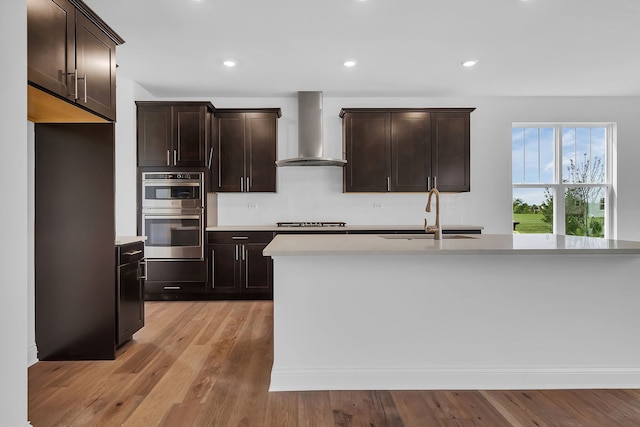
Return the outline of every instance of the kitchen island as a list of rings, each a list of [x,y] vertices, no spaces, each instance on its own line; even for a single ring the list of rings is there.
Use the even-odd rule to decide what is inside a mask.
[[[278,235],[263,253],[274,258],[274,359],[270,390],[442,389],[640,388],[640,289],[636,277],[640,269],[640,242],[634,242],[552,235],[452,235],[438,241],[427,235]]]

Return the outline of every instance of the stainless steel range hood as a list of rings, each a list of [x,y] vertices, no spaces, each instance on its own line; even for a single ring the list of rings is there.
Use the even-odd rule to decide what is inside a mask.
[[[322,123],[323,95],[321,91],[302,91],[298,93],[298,157],[276,161],[276,165],[280,167],[287,166],[345,166],[346,160],[329,158],[323,156],[323,128]]]

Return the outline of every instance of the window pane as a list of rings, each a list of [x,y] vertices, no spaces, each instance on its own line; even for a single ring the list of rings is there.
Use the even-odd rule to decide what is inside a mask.
[[[536,184],[543,183],[554,183],[554,128],[512,128],[512,183],[532,183]]]
[[[596,237],[604,237],[605,221],[606,192],[604,187],[572,187],[565,190],[565,226],[567,235],[572,235]]]
[[[524,172],[525,183],[538,183],[539,182],[539,130],[536,128],[525,129],[524,151],[525,161],[525,174]]]
[[[544,188],[513,188],[513,210],[514,232],[526,234],[535,233],[552,233],[553,229],[553,201],[551,191]]]
[[[524,155],[524,128],[512,128],[512,183],[524,183],[524,169],[523,165]]]
[[[540,128],[540,183],[555,183],[554,174],[554,128]]]
[[[604,183],[606,179],[606,128],[562,128],[562,135],[563,165],[563,182],[570,183]]]

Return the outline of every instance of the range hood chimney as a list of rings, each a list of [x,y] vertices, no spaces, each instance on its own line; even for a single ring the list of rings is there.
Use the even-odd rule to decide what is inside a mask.
[[[323,94],[321,91],[302,91],[298,93],[298,157],[276,161],[276,165],[280,167],[285,166],[344,166],[347,161],[340,159],[327,158],[323,156],[323,128],[322,124]]]

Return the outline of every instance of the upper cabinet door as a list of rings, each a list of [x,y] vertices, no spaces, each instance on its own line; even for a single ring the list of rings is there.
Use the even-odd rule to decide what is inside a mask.
[[[175,166],[204,167],[208,166],[207,150],[210,144],[211,136],[211,117],[214,105],[206,102],[169,102],[137,101],[137,126],[138,166]]]
[[[227,109],[217,110],[215,114],[216,140],[215,147],[216,169],[213,173],[214,192],[276,192],[276,180],[277,120],[281,115],[281,110],[277,108],[260,108],[258,109]]]
[[[137,132],[138,166],[170,166],[172,159],[172,135],[171,106],[164,104],[148,104],[143,106],[139,105],[137,111]]]
[[[274,192],[276,187],[276,153],[277,129],[277,118],[275,113],[265,113],[251,112],[246,114],[245,119],[245,142],[246,156],[245,154],[246,191],[255,192]]]
[[[173,124],[174,144],[172,156],[174,166],[205,166],[205,153],[207,142],[206,142],[209,131],[206,127],[206,118],[205,120],[206,108],[203,106],[173,106]]]
[[[432,135],[433,175],[437,180],[435,184],[440,191],[451,192],[463,192],[470,191],[470,112],[438,112],[432,114]]]
[[[343,133],[347,162],[344,168],[344,187],[346,192],[385,192],[390,191],[391,180],[390,119],[390,113],[384,112],[366,112],[362,113],[348,113],[344,114]]]
[[[217,176],[214,191],[221,192],[239,192],[244,191],[245,183],[245,114],[239,113],[216,113],[217,123],[218,128],[216,146],[216,161]]]
[[[78,12],[76,24],[76,38],[77,98],[79,104],[91,110],[112,120],[116,118],[116,81],[115,77],[116,67],[115,53],[116,43],[86,17]]]
[[[401,192],[422,192],[427,191],[427,178],[431,173],[431,139],[430,112],[401,112],[391,114],[391,168],[392,174],[390,186],[390,191]]]
[[[28,0],[27,4],[28,10],[28,80],[35,84],[56,94],[75,101],[73,72],[75,67],[75,8],[68,0]]]

